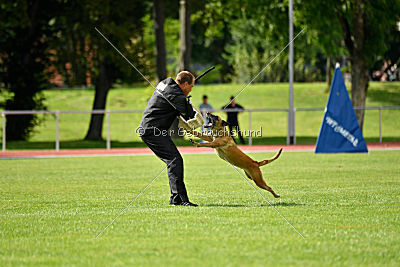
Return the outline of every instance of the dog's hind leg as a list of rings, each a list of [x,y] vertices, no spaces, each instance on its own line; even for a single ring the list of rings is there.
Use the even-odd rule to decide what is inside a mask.
[[[251,180],[253,180],[249,173],[246,171],[244,171],[246,176]]]
[[[275,198],[279,198],[280,196],[274,192],[272,188],[267,185],[263,178],[261,170],[258,168],[253,168],[253,169],[245,171],[246,175],[249,174],[251,178],[256,184],[257,186],[270,192],[274,195]]]
[[[268,164],[277,159],[280,155],[282,151],[282,147],[273,157],[262,161],[258,162],[258,165],[261,166]]]

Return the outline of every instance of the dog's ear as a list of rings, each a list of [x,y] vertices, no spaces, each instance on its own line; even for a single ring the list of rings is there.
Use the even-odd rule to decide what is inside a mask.
[[[230,124],[226,122],[227,121],[222,120],[221,123],[222,126],[227,126]]]

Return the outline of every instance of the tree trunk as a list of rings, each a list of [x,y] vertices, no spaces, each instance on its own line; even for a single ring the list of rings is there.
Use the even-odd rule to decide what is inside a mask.
[[[369,80],[368,69],[365,56],[364,49],[365,36],[364,31],[364,20],[363,7],[362,0],[354,0],[353,25],[353,32],[352,37],[353,45],[352,50],[350,50],[352,69],[351,68],[352,84],[352,91],[351,89],[353,107],[365,107],[367,89]],[[363,128],[364,114],[364,110],[357,109],[355,112],[358,122],[362,131]]]
[[[153,0],[153,13],[154,25],[156,45],[156,61],[157,77],[158,81],[164,80],[167,76],[166,63],[166,52],[164,32],[165,10],[165,0]]]
[[[363,107],[365,106],[367,91],[369,80],[368,69],[366,66],[365,61],[362,56],[358,57],[353,57],[351,61],[352,65],[351,66],[351,70],[352,86],[351,90],[352,100],[353,107]],[[364,116],[364,110],[358,109],[354,109],[359,124],[362,131],[363,128]]]
[[[43,31],[40,23],[41,13],[40,1],[29,1],[27,10],[30,24],[25,27],[19,26],[15,27],[15,36],[14,40],[18,40],[18,43],[10,44],[14,47],[7,47],[4,53],[6,60],[10,62],[4,65],[6,72],[2,74],[1,72],[5,87],[14,95],[9,99],[7,99],[4,106],[5,110],[25,110],[29,111],[37,109],[45,109],[43,103],[43,99],[36,97],[38,92],[46,87],[47,77],[44,73],[44,63],[36,60],[39,58],[46,62],[45,52],[47,47],[46,43],[41,43]],[[6,116],[6,135],[7,140],[27,140],[35,125],[39,123],[38,115],[28,114],[30,115],[10,115]]]
[[[10,115],[6,116],[6,134],[7,140],[27,140],[31,131],[33,130],[33,128],[37,123],[37,115],[28,114],[30,115]],[[36,104],[34,100],[34,96],[28,90],[24,88],[23,90],[17,91],[13,98],[7,101],[5,107],[6,110],[33,110],[36,108]],[[29,75],[27,72],[25,78]]]
[[[179,12],[180,26],[180,50],[179,67],[179,71],[188,70],[190,69],[191,47],[191,40],[190,17],[191,14],[190,9],[190,0],[180,0],[180,8]]]
[[[363,107],[365,106],[367,90],[369,81],[368,69],[365,56],[364,49],[365,38],[364,19],[363,5],[362,0],[354,0],[352,18],[351,24],[348,20],[348,17],[341,11],[341,7],[337,4],[336,10],[344,35],[345,44],[350,54],[352,87],[351,93],[352,97],[352,103],[353,107]],[[357,109],[355,112],[361,131],[363,128],[364,114],[364,110]]]
[[[328,93],[331,85],[332,80],[331,69],[331,59],[328,55],[327,57],[326,64],[326,70],[325,74],[327,86],[327,90],[326,90]]]
[[[107,95],[112,84],[112,80],[111,76],[104,59],[100,66],[100,70],[98,78],[95,87],[95,97],[93,105],[93,110],[104,110],[106,106]],[[85,140],[102,140],[102,130],[103,124],[104,114],[92,114],[90,124]]]

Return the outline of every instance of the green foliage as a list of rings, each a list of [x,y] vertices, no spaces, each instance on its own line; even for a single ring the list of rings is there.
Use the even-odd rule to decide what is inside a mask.
[[[143,38],[143,25],[142,18],[145,14],[142,10],[149,11],[148,1],[137,2],[127,1],[119,1],[115,2],[107,0],[97,1],[88,0],[82,1],[70,0],[65,9],[62,17],[58,18],[55,23],[59,25],[63,28],[59,42],[54,44],[53,48],[57,51],[56,61],[59,67],[60,72],[64,73],[64,77],[69,77],[68,71],[62,70],[66,63],[70,63],[77,76],[85,77],[89,73],[92,78],[92,83],[96,83],[99,75],[100,65],[106,62],[107,74],[112,81],[121,80],[127,82],[142,81],[140,74],[133,70],[131,66],[111,47],[95,29],[96,27],[126,56],[133,62],[135,66],[146,73],[149,66],[148,54],[153,51],[144,49],[145,45]],[[73,86],[77,83],[86,84],[86,80],[81,78],[74,81],[69,85]]]
[[[333,7],[333,3],[329,1],[294,1],[294,7],[295,11],[294,13],[295,19],[301,27],[306,27],[307,33],[312,33],[306,36],[310,36],[313,43],[317,43],[322,51],[326,56],[333,57],[348,55],[348,52],[343,45],[343,35],[339,21],[338,21]]]
[[[165,20],[164,29],[166,47],[167,63],[167,70],[169,76],[175,77],[176,73],[178,69],[179,49],[179,20],[168,16]],[[143,32],[144,48],[150,52],[152,52],[148,54],[147,62],[149,63],[147,70],[151,78],[155,79],[155,72],[156,74],[155,66],[156,62],[155,57],[155,42],[154,23],[153,19],[150,14],[145,15],[143,18],[144,28]]]
[[[269,193],[260,190],[261,194],[295,226],[306,238],[299,236],[285,221],[236,171],[215,155],[183,155],[185,166],[185,180],[190,200],[201,205],[196,208],[168,206],[169,194],[168,182],[165,170],[115,221],[98,239],[94,238],[165,166],[156,156],[93,157],[44,159],[0,160],[1,181],[0,218],[0,262],[2,266],[36,265],[95,266],[122,265],[150,266],[268,266],[272,264],[279,266],[397,266],[400,259],[399,211],[400,207],[400,172],[398,167],[399,151],[373,151],[368,154],[315,155],[311,152],[300,152],[292,153],[284,151],[278,160],[261,168],[266,182],[281,195],[281,199],[273,199]],[[259,161],[271,157],[273,153],[253,153],[251,157]]]
[[[237,1],[215,0],[205,2],[203,7],[199,7],[194,11],[191,17],[193,36],[196,37],[192,40],[193,46],[193,60],[206,66],[215,65],[217,70],[219,73],[219,82],[231,82],[233,78],[232,54],[227,50],[232,41],[232,34],[229,27],[230,23],[234,18],[239,7],[239,3]]]
[[[148,61],[147,71],[149,71],[149,75],[148,76],[154,79],[153,75],[151,74],[156,73],[156,69],[155,62],[156,64],[155,56],[156,50],[155,52],[156,42],[155,43],[154,23],[151,14],[147,14],[142,18],[143,28],[143,41],[148,51]]]
[[[194,43],[200,62],[207,61],[220,65],[221,76],[233,81],[243,83],[248,82],[270,62],[285,46],[288,42],[288,2],[272,1],[266,3],[262,1],[220,1],[216,0],[207,2],[204,9],[192,15],[195,30],[199,29],[200,34],[197,34]],[[316,32],[307,32],[295,40],[295,80],[300,81],[314,81],[323,79],[325,58],[322,54],[319,46],[314,39]],[[286,81],[288,76],[288,54],[287,49],[262,73],[255,82],[270,81]],[[295,19],[295,35],[305,27]]]
[[[53,1],[49,3],[45,3],[42,1],[9,1],[3,2],[0,6],[0,32],[2,32],[0,40],[0,78],[5,90],[9,91],[8,97],[0,105],[7,110],[26,110],[45,109],[43,102],[43,97],[38,93],[42,90],[48,87],[48,79],[52,71],[47,67],[50,60],[49,43],[58,37],[56,35],[57,30],[51,22],[59,15],[62,5],[62,1]],[[37,116],[33,115],[11,116],[7,122],[7,138],[10,140],[24,140],[28,138],[34,126],[38,124]]]
[[[354,1],[348,0],[335,0],[333,1],[304,1],[298,2],[298,7],[301,15],[301,21],[305,23],[312,29],[318,32],[318,40],[325,54],[334,56],[335,55],[344,54],[343,45],[346,37],[340,22],[339,17],[342,16],[347,20],[350,32],[353,33],[356,29],[353,22],[355,7]],[[363,46],[355,49],[363,49],[360,53],[364,55],[369,66],[373,64],[379,56],[383,55],[388,49],[390,40],[394,38],[392,29],[400,19],[400,5],[398,0],[381,0],[377,1],[364,1],[362,4],[362,17],[364,20],[364,35]]]
[[[242,18],[235,21],[231,26],[233,44],[228,47],[228,51],[233,55],[232,62],[235,72],[235,80],[240,83],[247,83],[259,73],[273,58],[280,50],[280,44],[283,36],[279,40],[274,39],[272,31],[277,30],[278,29],[269,29],[268,23],[262,23],[256,15],[255,18],[249,18],[244,13]],[[280,81],[284,80],[287,73],[287,52],[274,61],[268,70],[261,73],[257,79],[257,81]]]
[[[165,34],[166,49],[167,53],[167,69],[170,75],[170,76],[175,77],[177,70],[178,72],[179,66],[179,61],[178,63],[179,55],[179,28],[180,30],[179,20],[171,18],[166,18],[165,22],[165,26],[164,30]]]

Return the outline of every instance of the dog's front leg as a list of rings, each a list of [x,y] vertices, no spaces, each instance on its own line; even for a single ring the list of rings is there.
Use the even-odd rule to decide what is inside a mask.
[[[195,146],[200,147],[208,147],[215,148],[220,147],[226,144],[227,143],[220,139],[215,139],[214,141],[205,143],[199,143],[193,140],[194,139],[189,139],[189,141],[193,143]]]
[[[188,132],[192,134],[192,135],[197,137],[203,140],[208,142],[212,142],[213,141],[212,137],[206,134],[204,134],[195,130],[190,131]]]

